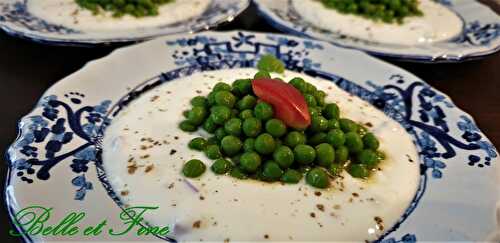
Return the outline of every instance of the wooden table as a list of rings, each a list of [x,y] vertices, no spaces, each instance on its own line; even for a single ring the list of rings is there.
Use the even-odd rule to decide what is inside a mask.
[[[17,135],[16,126],[18,120],[32,109],[45,90],[59,80],[81,68],[88,61],[105,56],[117,47],[84,48],[47,46],[7,36],[4,32],[0,32],[0,94],[0,103],[4,106],[0,121],[0,147],[5,151]],[[474,117],[478,126],[486,134],[496,147],[500,147],[500,52],[481,60],[455,64],[419,64],[388,61],[413,73],[452,98],[456,105]],[[228,30],[239,29],[280,33],[270,26],[261,18],[256,15],[255,8],[252,6],[232,22],[217,29],[222,30]],[[19,239],[8,235],[9,223],[5,208],[3,206],[0,215],[0,236],[3,242],[19,242]],[[500,5],[493,0],[482,0],[487,4],[500,13]],[[0,167],[0,181],[4,181],[6,170],[5,162]],[[4,196],[2,186],[2,205]]]

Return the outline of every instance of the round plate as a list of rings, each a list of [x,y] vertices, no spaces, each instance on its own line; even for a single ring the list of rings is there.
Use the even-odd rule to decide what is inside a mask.
[[[300,36],[328,41],[341,46],[362,50],[374,55],[415,62],[458,62],[483,57],[494,53],[500,50],[500,17],[488,7],[475,0],[439,0],[440,3],[446,6],[459,15],[465,23],[464,29],[461,35],[448,41],[438,42],[431,44],[408,46],[372,42],[343,35],[319,28],[312,23],[305,21],[294,8],[291,0],[255,0],[261,15],[267,19],[269,23],[282,31]]]
[[[42,43],[58,45],[91,45],[138,41],[150,39],[159,36],[188,32],[190,33],[211,28],[226,21],[231,21],[240,13],[247,8],[250,2],[249,0],[211,0],[206,9],[202,11],[200,15],[196,15],[186,20],[178,21],[163,25],[156,25],[155,27],[123,26],[105,31],[82,30],[76,29],[72,26],[66,26],[63,24],[56,24],[35,14],[29,7],[33,0],[0,0],[0,27],[9,34]],[[50,0],[55,4],[68,5],[68,0]],[[61,15],[57,12],[59,7],[52,7],[48,10],[43,11],[53,11],[52,15]],[[78,23],[79,19],[75,17],[74,23]]]
[[[397,242],[471,240],[483,240],[495,230],[495,204],[498,199],[498,183],[495,177],[499,170],[496,149],[477,127],[471,117],[455,106],[449,98],[410,73],[358,51],[340,48],[323,42],[282,35],[235,32],[218,33],[206,32],[194,35],[179,35],[161,38],[115,51],[107,57],[89,63],[84,68],[55,84],[43,96],[34,110],[24,117],[19,124],[19,136],[8,150],[9,171],[7,176],[6,197],[10,216],[15,217],[22,208],[35,205],[53,208],[55,216],[52,220],[58,223],[67,212],[85,212],[86,216],[78,225],[94,225],[106,218],[108,227],[124,226],[118,216],[121,212],[118,197],[111,188],[100,158],[101,126],[110,123],[116,113],[134,97],[163,83],[198,72],[254,66],[261,55],[271,53],[284,61],[287,69],[328,80],[344,90],[369,102],[402,125],[412,137],[421,157],[420,164],[421,173],[419,187],[413,201],[399,221],[381,240],[385,242]],[[93,240],[147,239],[132,233],[116,238],[103,233]],[[67,239],[78,240],[89,239],[78,234],[69,238],[57,236],[42,239],[56,240]],[[38,240],[43,238],[24,236],[27,241]]]

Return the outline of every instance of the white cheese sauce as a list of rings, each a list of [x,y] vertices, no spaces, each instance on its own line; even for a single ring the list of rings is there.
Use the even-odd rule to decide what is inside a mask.
[[[402,24],[391,24],[370,20],[357,15],[343,14],[333,9],[327,8],[318,0],[291,0],[296,11],[307,21],[320,28],[348,36],[375,42],[390,44],[413,45],[443,41],[451,39],[461,34],[463,27],[463,22],[455,13],[444,6],[431,0],[419,0],[419,9],[423,12],[423,16],[405,17]]]
[[[332,183],[332,187],[326,190],[317,189],[305,184],[304,180],[294,185],[283,185],[279,183],[264,183],[252,180],[239,180],[226,175],[218,176],[208,169],[212,162],[201,152],[189,150],[186,145],[193,137],[208,135],[201,131],[190,134],[179,130],[178,125],[183,118],[182,111],[190,108],[189,101],[193,96],[206,95],[214,84],[221,81],[229,83],[238,78],[252,77],[256,69],[235,69],[200,73],[163,84],[139,97],[115,117],[106,131],[103,142],[103,162],[109,181],[124,203],[131,206],[160,206],[154,213],[145,215],[145,220],[156,226],[170,225],[174,238],[181,241],[223,241],[228,239],[232,241],[258,241],[262,240],[283,241],[354,241],[375,240],[399,220],[414,196],[419,182],[419,165],[417,151],[410,137],[400,125],[366,102],[343,91],[330,82],[287,71],[284,75],[273,75],[286,80],[299,76],[328,93],[327,102],[337,102],[341,109],[341,115],[365,124],[380,138],[381,149],[388,156],[368,181],[353,178],[345,172]],[[180,174],[184,162],[193,158],[201,159],[207,166],[207,170],[199,179],[188,179]]]
[[[36,16],[51,23],[82,31],[94,31],[99,32],[114,31],[163,26],[190,19],[194,17],[199,16],[206,10],[211,1],[207,0],[177,0],[171,3],[166,4],[159,7],[159,14],[156,16],[150,16],[138,18],[128,15],[118,18],[111,17],[113,13],[105,12],[95,15],[90,11],[79,7],[74,0],[30,0],[28,4],[29,11]]]

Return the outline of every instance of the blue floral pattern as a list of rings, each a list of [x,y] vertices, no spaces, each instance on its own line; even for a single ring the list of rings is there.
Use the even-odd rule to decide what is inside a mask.
[[[51,23],[31,13],[28,7],[28,1],[40,1],[38,0],[13,0],[0,3],[0,27],[4,28],[8,33],[19,37],[28,38],[38,42],[62,45],[93,45],[101,43],[134,41],[148,39],[161,35],[174,34],[182,32],[190,32],[202,30],[215,26],[225,21],[229,21],[246,8],[249,4],[249,0],[212,0],[203,13],[198,16],[182,21],[178,21],[168,24],[160,25],[151,29],[154,34],[146,33],[142,34],[143,30],[135,31],[132,30],[130,34],[125,34],[118,32],[112,37],[106,36],[99,37],[99,33],[89,31],[79,30],[59,24]]]
[[[472,6],[465,6],[467,1],[460,1],[460,4],[450,0],[438,0],[437,2],[453,10],[463,20],[464,24],[463,32],[457,37],[444,42],[438,42],[420,47],[416,46],[412,47],[403,47],[400,45],[389,44],[377,42],[346,35],[338,31],[333,31],[319,27],[303,18],[297,10],[291,0],[285,1],[281,1],[275,4],[270,4],[266,1],[260,0],[255,0],[257,6],[269,23],[276,28],[288,33],[294,34],[298,36],[326,40],[338,45],[354,48],[366,51],[375,55],[384,56],[406,60],[412,60],[422,62],[436,62],[440,61],[451,62],[473,58],[496,52],[500,47],[500,19],[491,16],[485,17],[482,13],[492,15],[496,14],[486,7],[482,6],[477,6],[481,3],[473,3],[476,11],[472,14],[470,10]]]
[[[277,56],[284,62],[287,69],[332,81],[341,88],[366,100],[401,124],[413,137],[420,150],[421,160],[421,183],[417,193],[411,205],[397,224],[380,239],[383,243],[399,242],[412,243],[417,241],[415,234],[406,234],[399,240],[385,237],[397,229],[415,209],[425,192],[429,175],[435,179],[443,178],[443,172],[447,167],[446,162],[457,155],[457,150],[468,151],[470,161],[466,164],[476,168],[481,168],[491,165],[492,158],[497,158],[497,152],[491,143],[480,135],[479,131],[470,118],[464,116],[455,124],[451,124],[447,119],[447,110],[456,109],[447,97],[437,92],[428,85],[419,81],[408,82],[402,75],[395,74],[388,77],[392,84],[382,86],[368,80],[365,88],[339,76],[320,70],[322,64],[314,62],[309,56],[309,50],[324,48],[320,43],[304,40],[300,43],[295,39],[279,36],[270,35],[266,37],[269,42],[260,42],[254,41],[254,35],[240,32],[229,41],[221,41],[205,36],[197,36],[193,38],[167,42],[167,45],[177,48],[173,57],[177,65],[182,66],[198,67],[202,70],[211,70],[229,67],[252,67],[261,55],[269,53]],[[176,78],[177,74],[164,74],[163,82]],[[458,129],[463,132],[461,137],[455,137],[452,132]]]
[[[72,158],[72,162],[69,166],[74,173],[78,174],[80,178],[88,171],[88,162],[96,162],[96,152],[94,140],[98,133],[98,129],[103,123],[107,122],[105,115],[111,103],[110,101],[104,101],[96,106],[72,107],[75,106],[81,106],[82,100],[85,96],[77,92],[71,92],[65,95],[65,100],[59,100],[58,97],[53,95],[44,97],[38,105],[42,111],[40,115],[32,116],[24,120],[23,138],[14,144],[14,148],[19,150],[23,156],[19,156],[12,164],[17,170],[16,175],[29,184],[33,183],[35,179],[44,180],[50,179],[50,170],[62,162]],[[86,182],[77,190],[75,198],[79,200],[83,200],[86,190],[92,190],[91,182]],[[78,182],[74,181],[72,183],[76,186],[82,179],[78,179]],[[78,142],[78,146],[69,144]],[[74,140],[78,137],[78,141]]]
[[[457,39],[457,43],[466,43],[475,46],[480,46],[489,45],[493,41],[500,37],[500,23],[493,23],[481,24],[478,20],[468,23],[461,37]]]
[[[169,48],[176,67],[142,83],[123,97],[112,108],[109,99],[91,107],[83,102],[85,95],[77,92],[70,92],[60,97],[53,95],[46,96],[41,101],[35,115],[25,118],[21,124],[22,134],[13,146],[16,160],[10,163],[19,179],[31,184],[37,180],[50,180],[50,169],[66,161],[68,166],[75,175],[71,182],[76,189],[74,200],[84,200],[88,191],[93,190],[94,186],[85,176],[91,165],[96,165],[97,175],[104,188],[115,202],[121,207],[122,203],[111,187],[102,164],[100,144],[105,128],[120,111],[138,96],[163,83],[197,72],[227,68],[254,67],[261,56],[269,53],[275,55],[284,62],[287,69],[331,81],[341,88],[369,102],[402,125],[414,139],[420,154],[421,181],[415,197],[399,222],[376,242],[393,243],[398,242],[413,243],[417,241],[417,234],[409,233],[399,238],[392,235],[418,207],[420,200],[424,197],[429,180],[438,180],[444,178],[451,159],[459,156],[466,156],[468,160],[464,164],[468,170],[484,170],[491,166],[493,161],[498,155],[494,147],[481,133],[470,117],[463,115],[457,120],[450,119],[451,115],[456,109],[449,99],[421,81],[406,80],[403,75],[396,74],[388,76],[384,84],[368,80],[361,85],[329,72],[322,70],[322,65],[310,54],[315,50],[325,49],[324,43],[284,36],[268,35],[264,38],[258,38],[252,33],[237,32],[230,38],[219,39],[208,35],[199,35],[166,41]]]
[[[10,4],[0,3],[0,22],[11,22],[24,27],[28,30],[33,31],[37,31],[47,33],[72,34],[80,33],[79,31],[59,25],[51,24],[44,20],[37,17],[33,15],[28,11],[27,2],[29,0],[23,0]]]

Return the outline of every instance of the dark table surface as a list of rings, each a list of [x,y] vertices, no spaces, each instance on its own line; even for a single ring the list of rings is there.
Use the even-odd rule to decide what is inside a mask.
[[[11,37],[2,32],[0,32],[0,93],[0,102],[4,108],[0,121],[0,147],[5,151],[17,134],[16,127],[17,121],[31,110],[45,90],[59,80],[81,68],[88,61],[108,55],[115,47],[88,48],[47,46]],[[490,139],[496,147],[500,147],[500,52],[482,60],[453,64],[420,64],[388,61],[405,69],[415,74],[452,98],[456,105],[474,117],[479,127]],[[270,26],[261,18],[256,15],[255,7],[251,6],[231,23],[216,28],[222,30],[244,29],[248,30],[279,33],[279,31]],[[19,239],[8,235],[8,230],[11,226],[4,206],[3,186],[0,214],[0,238],[2,242],[19,242]],[[7,172],[5,163],[0,163],[0,180],[3,184]],[[492,0],[482,0],[487,4],[495,9],[498,14],[500,11],[500,6]]]

